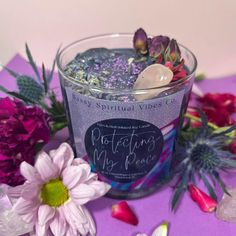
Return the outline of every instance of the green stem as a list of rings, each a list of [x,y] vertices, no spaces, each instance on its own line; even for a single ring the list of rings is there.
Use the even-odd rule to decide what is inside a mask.
[[[65,128],[66,126],[67,128],[67,122],[63,122],[59,123],[54,123],[52,126],[52,134],[53,136],[59,131]]]
[[[193,115],[191,115],[188,113],[186,113],[185,116],[186,117],[190,119],[191,120],[197,121],[201,122],[201,119]],[[216,125],[210,122],[208,122],[208,126],[214,129],[215,130],[219,129],[220,128]]]

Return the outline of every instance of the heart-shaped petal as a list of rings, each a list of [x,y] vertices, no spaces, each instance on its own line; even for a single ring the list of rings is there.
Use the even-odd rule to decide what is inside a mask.
[[[112,217],[120,220],[129,224],[136,225],[138,224],[138,220],[136,216],[129,206],[127,202],[125,201],[123,201],[117,204],[112,206]]]

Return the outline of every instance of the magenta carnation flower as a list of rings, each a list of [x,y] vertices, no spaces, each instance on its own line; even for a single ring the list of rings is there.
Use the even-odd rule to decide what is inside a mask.
[[[15,186],[23,183],[24,179],[20,174],[19,170],[19,166],[23,160],[32,164],[34,163],[34,157],[36,153],[36,145],[40,143],[46,143],[49,141],[50,133],[49,121],[49,117],[43,110],[38,107],[34,106],[26,106],[21,102],[17,100],[12,100],[8,97],[0,99],[0,183],[5,183],[12,186]]]
[[[23,176],[27,179],[23,186],[19,197],[13,208],[22,218],[26,223],[31,224],[34,228],[34,232],[36,236],[47,236],[51,235],[58,236],[76,236],[89,234],[95,236],[96,234],[96,228],[92,217],[84,205],[88,202],[104,195],[109,191],[110,185],[98,180],[97,174],[91,172],[90,165],[86,162],[79,158],[74,159],[74,155],[72,149],[67,143],[63,143],[57,150],[50,151],[49,155],[44,152],[39,153],[34,167],[23,161],[20,168]]]

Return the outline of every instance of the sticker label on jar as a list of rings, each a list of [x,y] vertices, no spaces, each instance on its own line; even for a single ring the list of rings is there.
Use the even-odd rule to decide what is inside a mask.
[[[147,122],[139,120],[129,119],[112,119],[100,121],[90,126],[85,135],[85,147],[91,162],[96,166],[96,170],[104,176],[112,180],[120,182],[130,182],[141,178],[149,172],[159,160],[162,150],[164,141],[163,140],[163,136],[161,130],[155,126]]]
[[[84,95],[72,90],[70,87],[66,87],[66,92],[70,118],[77,156],[86,158],[102,180],[110,183],[115,188],[125,190],[147,187],[153,183],[157,178],[166,162],[171,158],[175,136],[178,125],[179,117],[184,94],[184,90],[176,92],[167,96],[139,102],[135,101],[126,101],[128,102],[106,100]]]

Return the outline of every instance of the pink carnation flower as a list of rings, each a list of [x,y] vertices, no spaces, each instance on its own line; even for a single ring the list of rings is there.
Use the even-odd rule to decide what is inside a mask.
[[[25,161],[32,164],[34,163],[34,157],[36,153],[36,145],[39,143],[47,143],[50,137],[49,116],[43,110],[38,107],[34,106],[26,106],[21,102],[17,100],[12,100],[8,97],[0,99],[0,183],[5,183],[9,185],[14,186],[24,183],[24,178],[20,174],[19,170],[19,166],[22,161]]]
[[[91,169],[88,163],[79,158],[75,159],[71,148],[68,144],[64,143],[56,150],[52,150],[49,154],[42,152],[39,154],[34,167],[25,162],[22,163],[20,167],[21,173],[27,180],[23,186],[20,197],[17,201],[13,208],[22,218],[25,222],[33,225],[36,236],[46,236],[50,235],[59,236],[74,236],[91,234],[96,235],[96,228],[92,217],[84,205],[88,201],[96,199],[107,193],[110,188],[108,184],[98,181],[96,173],[91,173]]]

